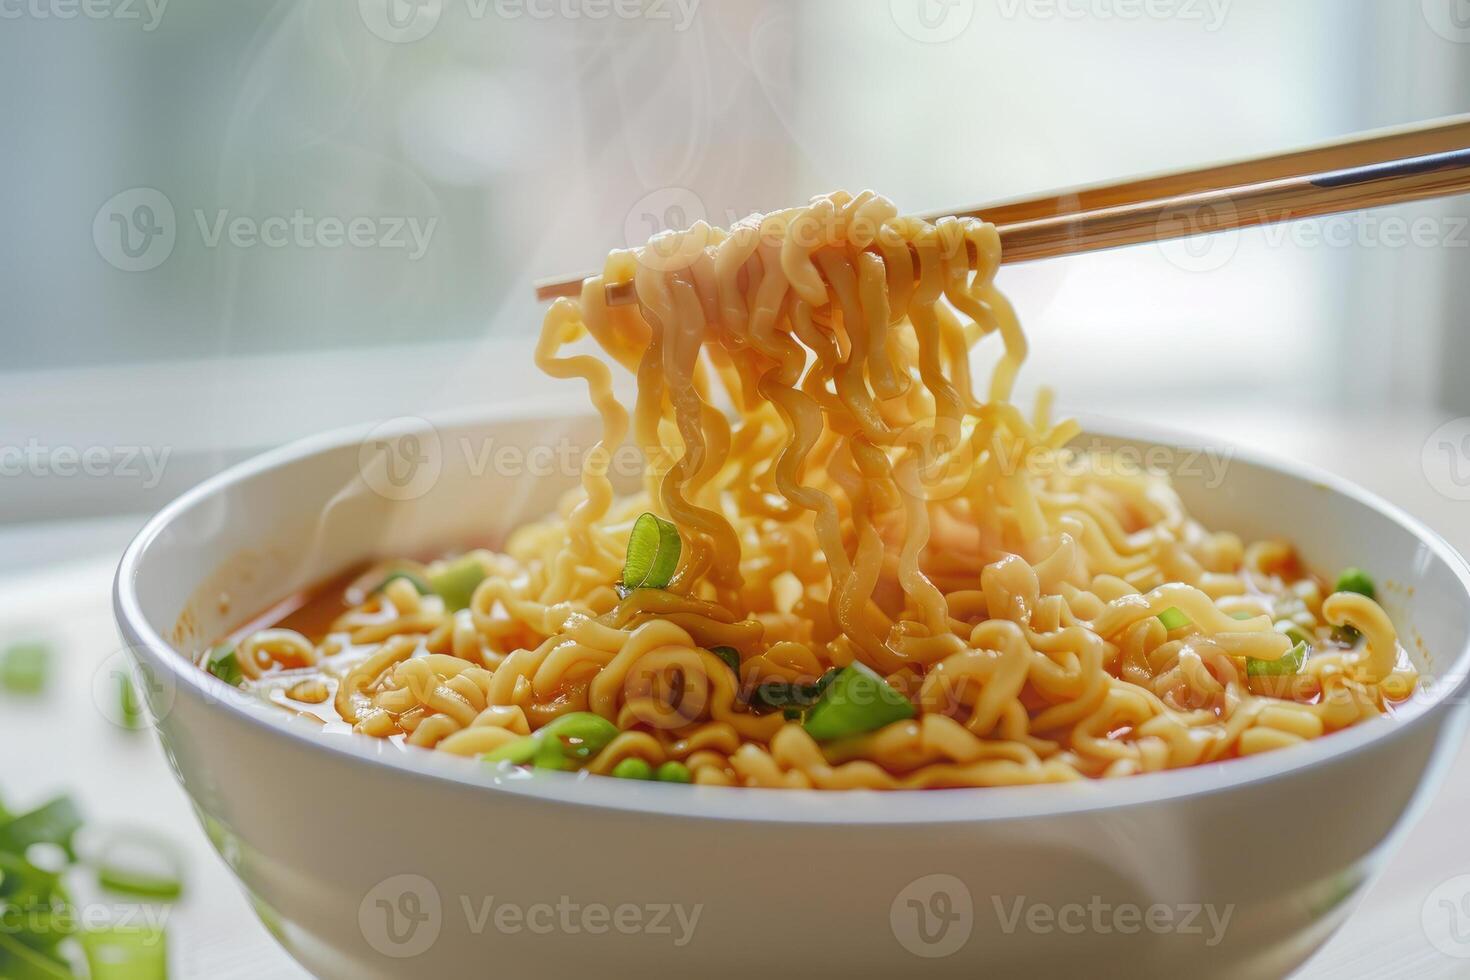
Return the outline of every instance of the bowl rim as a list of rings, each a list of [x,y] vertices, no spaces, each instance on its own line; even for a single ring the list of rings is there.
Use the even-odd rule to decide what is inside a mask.
[[[1269,783],[1327,763],[1341,763],[1370,744],[1384,745],[1417,736],[1422,726],[1442,724],[1446,713],[1465,706],[1470,687],[1470,634],[1433,693],[1401,717],[1374,719],[1287,750],[1119,779],[1002,787],[840,792],[675,785],[596,778],[583,773],[525,772],[488,767],[474,759],[421,750],[354,733],[331,733],[238,691],[202,669],[162,637],[143,613],[134,585],[149,547],[178,516],[234,483],[360,442],[378,423],[360,423],[309,436],[234,464],[180,495],[147,521],[122,554],[113,584],[114,615],[135,659],[144,654],[163,671],[175,688],[206,703],[207,710],[223,710],[254,731],[338,764],[383,767],[449,790],[506,795],[523,801],[684,818],[782,823],[885,824],[984,822],[1099,811],[1200,796]],[[1237,459],[1349,498],[1389,519],[1433,552],[1452,571],[1470,604],[1470,564],[1436,532],[1394,505],[1343,478],[1309,465],[1240,446],[1229,440],[1190,434],[1154,425],[1083,414],[1081,434],[1185,450],[1225,450]],[[556,411],[536,403],[431,412],[415,420],[442,429],[507,421],[559,423],[593,417],[582,411]],[[853,806],[853,793],[862,796],[862,806]]]

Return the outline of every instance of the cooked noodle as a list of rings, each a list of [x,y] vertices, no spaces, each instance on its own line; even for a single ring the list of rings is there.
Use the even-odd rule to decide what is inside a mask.
[[[1001,250],[994,227],[972,219],[902,219],[882,196],[835,194],[721,230],[703,224],[609,256],[603,272],[547,312],[535,361],[551,377],[582,381],[601,419],[602,439],[585,458],[580,487],[550,519],[516,530],[499,553],[472,552],[483,579],[459,612],[398,576],[311,638],[281,627],[252,634],[239,645],[245,684],[299,711],[326,700],[357,732],[465,756],[504,750],[569,712],[593,712],[618,730],[576,767],[607,775],[629,759],[682,763],[695,783],[821,789],[989,786],[1117,776],[1187,766],[1298,744],[1384,713],[1416,683],[1386,614],[1365,594],[1329,591],[1282,541],[1244,545],[1233,533],[1208,531],[1189,518],[1166,477],[1106,453],[1068,450],[1077,424],[1051,420],[1045,396],[1029,419],[1009,401],[1027,346],[1012,307],[993,285]],[[858,661],[913,704],[912,716],[844,737],[817,740],[803,724],[805,709],[761,711],[755,692],[811,683]],[[619,592],[634,519],[646,511],[673,522],[680,542],[678,565],[664,587]],[[642,492],[619,499],[608,476],[611,455],[631,437],[648,461]],[[971,353],[981,344],[999,348],[988,382],[971,377]],[[1292,626],[1311,640],[1301,669],[1271,672],[1293,654]],[[608,306],[604,285],[634,281],[637,304]],[[613,370],[631,371],[638,387],[631,406],[614,396]],[[569,350],[589,337],[601,355]]]

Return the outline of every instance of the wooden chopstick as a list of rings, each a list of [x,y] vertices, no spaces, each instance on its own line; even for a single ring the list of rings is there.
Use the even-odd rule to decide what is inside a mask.
[[[1337,213],[1470,191],[1470,114],[1400,128],[1359,134],[1336,142],[1280,154],[1063,191],[1035,197],[922,216],[930,220],[950,214],[980,218],[996,225],[1002,244],[1002,262],[1013,263]],[[537,283],[537,299],[579,295],[583,278],[565,278]],[[606,285],[607,303],[617,306],[636,301],[632,282]]]

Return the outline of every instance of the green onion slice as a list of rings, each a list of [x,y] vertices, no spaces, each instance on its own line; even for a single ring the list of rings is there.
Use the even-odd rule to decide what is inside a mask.
[[[727,664],[738,677],[740,672],[741,660],[739,652],[734,647],[724,646],[709,647],[710,652]]]
[[[1191,624],[1189,619],[1180,609],[1171,606],[1158,614],[1158,618],[1169,632]]]
[[[166,934],[164,930],[147,927],[112,927],[87,930],[81,934],[80,942],[88,963],[91,980],[165,980],[168,974]]]
[[[681,549],[681,541],[677,527],[651,513],[644,513],[637,518],[630,534],[620,591],[625,595],[641,588],[663,589],[669,585],[677,568]]]
[[[542,741],[534,734],[521,737],[482,755],[482,761],[493,763],[507,762],[516,765],[524,765],[530,763],[536,756]]]
[[[543,738],[574,742],[569,746],[563,746],[570,754],[579,759],[589,758],[599,752],[619,734],[617,726],[601,716],[591,712],[573,712],[557,718],[541,728],[535,735]]]
[[[1356,593],[1374,599],[1376,592],[1374,582],[1363,570],[1355,567],[1348,567],[1341,572],[1336,580],[1334,591]]]
[[[781,709],[786,711],[787,720],[798,720],[801,712],[815,705],[842,671],[837,668],[831,668],[813,683],[768,682],[757,687],[750,697],[750,707],[759,713]]]
[[[101,887],[110,891],[162,900],[176,899],[183,891],[183,871],[181,858],[166,842],[150,835],[134,832],[115,832],[106,839],[95,862],[98,882]]]
[[[811,709],[804,724],[806,732],[819,742],[875,731],[891,723],[913,718],[916,712],[912,702],[869,668],[858,661],[840,670],[827,687],[821,698]]]
[[[468,608],[476,589],[486,576],[485,568],[475,556],[467,555],[447,565],[438,572],[429,576],[428,582],[429,588],[443,599],[446,609],[453,612]]]
[[[1299,642],[1280,658],[1274,661],[1248,657],[1246,665],[1248,676],[1273,676],[1294,675],[1300,673],[1304,665],[1309,646],[1306,642]]]
[[[206,669],[210,673],[234,687],[239,687],[244,680],[243,673],[239,664],[234,646],[227,645],[216,648],[209,653],[206,663]]]
[[[125,673],[118,673],[119,717],[124,727],[134,730],[143,727],[142,707],[138,693],[130,677]]]
[[[1313,643],[1313,639],[1309,631],[1293,620],[1287,619],[1277,620],[1274,626],[1275,630],[1284,634],[1292,641],[1293,645],[1304,643],[1310,647]]]
[[[409,582],[420,595],[431,595],[434,591],[425,579],[416,573],[400,569],[390,572],[369,594],[380,594],[394,579],[403,579]]]
[[[39,642],[27,642],[12,645],[0,653],[0,687],[13,693],[30,695],[41,692],[45,686],[50,671],[51,651],[49,647]]]

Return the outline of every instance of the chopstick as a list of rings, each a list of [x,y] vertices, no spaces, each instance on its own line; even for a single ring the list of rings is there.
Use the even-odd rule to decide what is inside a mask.
[[[1344,212],[1470,191],[1470,114],[1394,129],[1359,134],[1329,144],[1234,162],[1057,192],[1037,197],[924,215],[928,221],[949,214],[979,218],[997,225],[1004,263],[1028,261]],[[535,293],[540,300],[580,295],[583,276],[538,282]],[[618,282],[605,286],[609,306],[637,302],[632,282]]]

